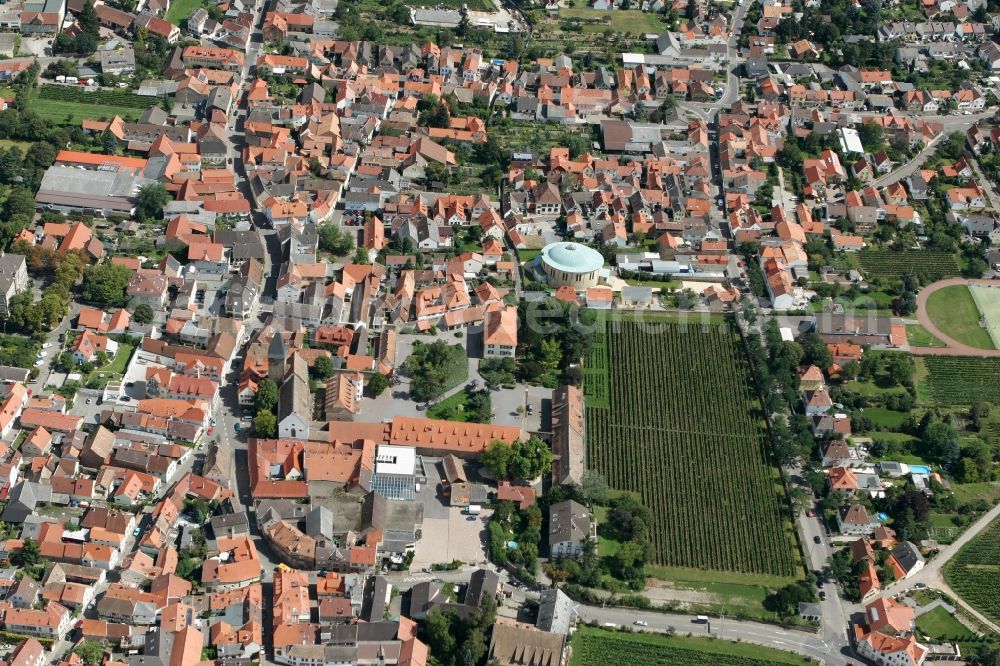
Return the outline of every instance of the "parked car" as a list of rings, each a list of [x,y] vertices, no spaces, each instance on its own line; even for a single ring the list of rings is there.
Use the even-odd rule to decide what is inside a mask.
[[[649,626],[647,621],[637,619],[632,623],[636,626],[648,627]]]
[[[821,537],[817,535],[818,536],[814,536],[813,539],[814,543],[819,544],[821,543]]]

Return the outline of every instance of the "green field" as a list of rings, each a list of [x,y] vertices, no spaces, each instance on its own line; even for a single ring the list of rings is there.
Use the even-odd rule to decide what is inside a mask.
[[[983,400],[995,403],[1000,402],[1000,395],[996,390],[998,378],[1000,374],[1000,358],[951,357],[935,356],[928,356],[923,359],[928,374],[924,381],[928,396],[935,402],[942,405],[966,405]]]
[[[726,323],[687,326],[669,318],[641,321],[629,317],[606,322],[605,331],[595,334],[584,370],[584,388],[587,404],[587,466],[604,474],[612,488],[637,492],[653,513],[651,532],[655,552],[652,564],[792,578],[802,571],[794,547],[795,539],[776,468],[771,465],[763,417],[738,334]]]
[[[907,324],[906,329],[908,342],[911,347],[945,347],[945,344],[929,332],[926,328],[919,324]]]
[[[577,19],[583,22],[583,32],[602,33],[609,28],[613,31],[619,33],[645,34],[650,33],[660,34],[666,26],[656,13],[643,12],[638,10],[619,10],[607,11],[584,8],[564,8],[559,11],[560,19]]]
[[[173,0],[168,10],[165,15],[165,19],[171,23],[179,26],[182,20],[187,19],[191,12],[200,7],[203,7],[207,4],[202,0]]]
[[[958,553],[944,568],[944,576],[947,583],[959,596],[993,622],[1000,623],[1000,519],[998,519],[961,549]]]
[[[157,98],[144,97],[120,90],[107,90],[87,91],[80,87],[53,85],[44,85],[39,87],[32,102],[31,109],[45,119],[57,124],[77,124],[86,119],[111,119],[117,114],[127,121],[134,121],[148,108],[159,103]]]
[[[572,638],[572,658],[569,666],[606,666],[612,662],[620,666],[762,666],[773,664],[805,664],[812,663],[807,659],[791,653],[746,643],[739,643],[701,638],[675,636],[671,637],[646,633],[630,634],[585,626],[580,628]]]
[[[994,347],[1000,348],[1000,290],[991,287],[973,286],[969,288],[978,309],[985,322],[987,332],[990,336]]]
[[[948,277],[960,276],[960,267],[954,254],[940,251],[929,250],[907,251],[901,252],[892,250],[871,248],[859,252],[859,261],[863,272],[870,276],[896,278],[909,274],[923,276],[928,282]]]
[[[959,342],[980,349],[995,349],[989,333],[980,323],[981,314],[968,287],[961,285],[953,285],[938,290],[929,296],[926,306],[928,316],[941,332]]]

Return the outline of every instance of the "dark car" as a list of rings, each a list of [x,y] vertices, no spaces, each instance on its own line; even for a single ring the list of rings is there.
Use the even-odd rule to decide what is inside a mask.
[[[819,536],[814,536],[813,539],[814,543],[819,544],[821,543],[821,537]]]

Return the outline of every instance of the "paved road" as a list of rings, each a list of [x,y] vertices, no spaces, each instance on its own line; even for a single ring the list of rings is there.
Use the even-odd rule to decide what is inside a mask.
[[[923,288],[917,295],[917,305],[916,318],[930,333],[946,344],[947,348],[915,348],[911,350],[914,354],[921,355],[957,356],[1000,357],[1000,350],[984,350],[960,343],[944,333],[936,326],[929,316],[927,310],[927,302],[931,294],[945,287],[957,285],[999,287],[1000,282],[994,280],[980,279],[951,278],[933,283]]]
[[[981,186],[985,193],[989,202],[990,208],[997,210],[1000,197],[997,192],[991,179],[986,177],[982,171],[977,159],[970,159],[969,162],[975,174],[977,183]]]
[[[946,135],[940,134],[933,139],[913,158],[903,165],[887,174],[883,175],[872,183],[874,187],[879,188],[892,184],[909,176],[922,166],[933,153],[940,139]]]
[[[826,599],[820,601],[822,612],[821,631],[823,639],[829,646],[836,646],[838,653],[849,649],[848,623],[852,614],[863,612],[862,606],[843,601],[840,597],[838,585],[832,580],[821,587],[826,594]],[[820,571],[824,568],[833,552],[825,531],[818,517],[807,517],[803,511],[797,518],[797,522],[811,570]],[[818,536],[819,543],[815,543]]]
[[[967,543],[981,532],[1000,516],[1000,506],[999,504],[982,516],[955,541],[941,549],[937,556],[928,562],[922,570],[910,578],[896,582],[883,588],[882,597],[893,596],[913,587],[918,583],[923,583],[930,587],[938,589],[948,594],[967,612],[993,631],[1000,634],[1000,627],[988,619],[958,596],[947,584],[941,575],[941,571],[945,564]]]
[[[672,629],[678,633],[712,636],[733,641],[741,641],[794,652],[813,658],[822,663],[840,663],[835,659],[839,651],[820,636],[797,630],[787,630],[771,625],[725,619],[713,619],[707,625],[694,622],[691,614],[667,614],[649,611],[577,605],[579,617],[582,621],[633,627],[634,620],[641,620],[649,624],[642,630],[661,633]]]

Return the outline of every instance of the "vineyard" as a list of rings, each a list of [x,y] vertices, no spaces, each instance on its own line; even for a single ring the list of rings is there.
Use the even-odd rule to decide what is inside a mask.
[[[638,492],[654,515],[651,527],[655,564],[785,577],[797,576],[800,569],[793,546],[795,538],[776,469],[769,463],[764,420],[738,335],[727,325],[691,326],[660,320],[657,331],[645,330],[651,325],[628,319],[609,322],[606,335],[597,336],[583,376],[586,399],[588,466],[604,474],[613,488]]]
[[[963,547],[954,558],[945,568],[944,577],[949,586],[963,599],[995,623],[1000,623],[1000,519],[993,521],[988,528]]]
[[[77,87],[66,85],[43,85],[38,90],[39,99],[104,106],[115,106],[143,110],[156,105],[156,98],[145,97],[118,90],[107,90],[87,91],[81,87]]]
[[[861,269],[870,276],[897,278],[910,273],[923,276],[932,281],[960,275],[960,267],[954,254],[942,251],[926,250],[900,252],[891,250],[865,249],[859,255]]]
[[[584,627],[577,632],[571,643],[572,651],[571,666],[604,666],[612,661],[619,666],[761,666],[779,664],[800,664],[809,663],[805,659],[792,654],[748,644],[741,644],[695,638],[667,637],[654,635],[620,633]]]
[[[934,402],[944,405],[970,404],[982,400],[997,401],[996,385],[997,379],[1000,375],[1000,359],[994,358],[954,357],[928,356],[923,359],[928,371],[927,382],[929,393]]]

